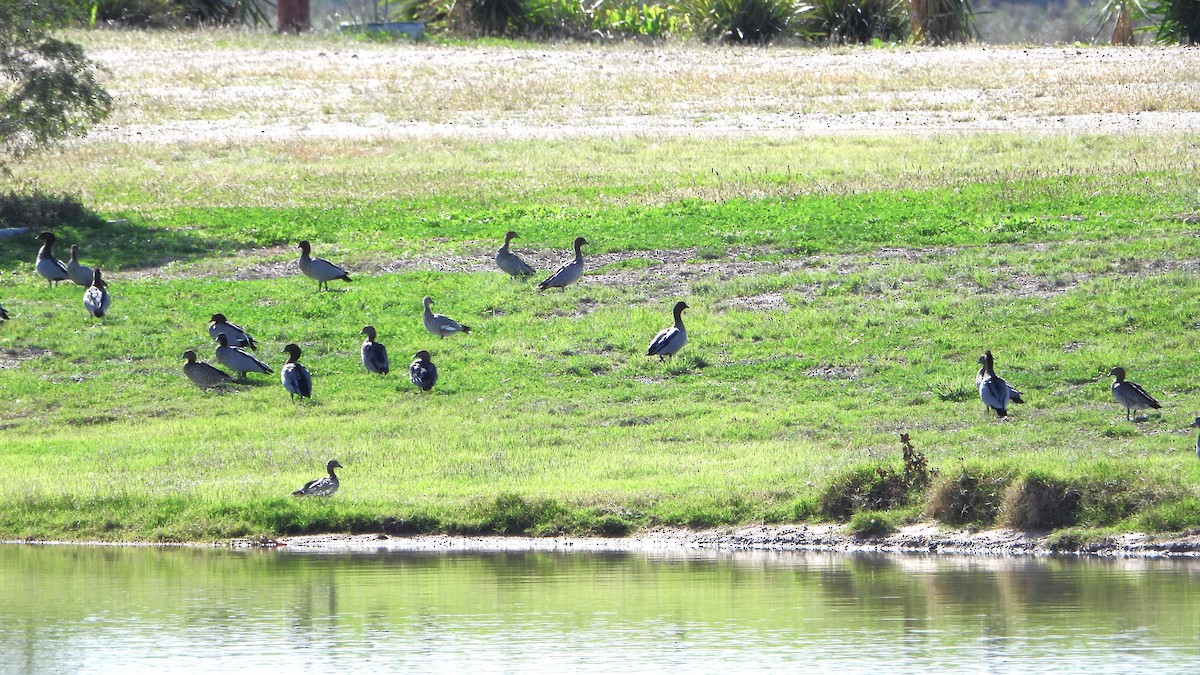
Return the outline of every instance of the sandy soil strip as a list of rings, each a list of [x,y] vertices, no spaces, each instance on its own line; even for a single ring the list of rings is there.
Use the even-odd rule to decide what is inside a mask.
[[[848,534],[841,525],[750,526],[718,530],[696,531],[677,529],[658,529],[625,538],[521,537],[421,535],[408,536],[327,534],[290,537],[274,540],[237,540],[232,545],[244,547],[279,547],[295,553],[352,553],[356,554],[414,552],[612,552],[669,553],[752,551],[822,551],[848,553],[907,553],[998,556],[1037,556],[1062,555],[1131,558],[1200,557],[1200,535],[1161,537],[1138,533],[1115,535],[1070,549],[1053,549],[1044,532],[1021,532],[1002,528],[975,532],[964,530],[945,530],[932,523],[907,526],[891,536],[876,538],[861,538]]]

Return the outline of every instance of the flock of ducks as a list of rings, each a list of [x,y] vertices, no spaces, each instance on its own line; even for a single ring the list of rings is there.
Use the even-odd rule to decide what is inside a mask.
[[[65,280],[85,288],[82,302],[91,317],[104,318],[112,302],[100,268],[91,269],[79,262],[79,246],[72,243],[70,259],[65,265],[52,254],[56,238],[52,232],[42,232],[35,264],[36,272],[54,286]],[[217,313],[211,317],[207,332],[217,344],[214,354],[216,361],[245,381],[249,373],[274,374],[272,368],[250,352],[258,349],[256,341],[244,328],[229,321],[225,314]],[[981,367],[975,379],[981,401],[1002,420],[1008,416],[1008,405],[1024,403],[1021,392],[996,374],[994,356],[989,349],[977,360]],[[296,343],[289,343],[282,350],[288,357],[280,371],[281,383],[292,399],[312,398],[313,377],[300,362],[302,351]],[[1114,378],[1110,389],[1114,398],[1125,410],[1128,421],[1132,411],[1161,408],[1161,404],[1136,383],[1126,381],[1124,368],[1114,366],[1108,374]],[[658,356],[660,360],[672,357],[684,347],[688,340],[682,314],[689,306],[681,300],[673,306],[674,324],[657,333],[648,346],[646,356]],[[310,241],[299,241],[299,271],[318,282],[318,291],[328,290],[330,281],[353,281],[345,269],[325,259],[313,257]],[[218,368],[198,360],[195,350],[185,350],[183,372],[188,379],[205,390],[234,382],[234,378]],[[538,289],[563,288],[578,281],[585,271],[582,247],[589,244],[583,236],[573,241],[574,257],[537,285]],[[391,372],[386,347],[377,341],[376,327],[367,324],[360,332],[365,338],[360,350],[364,370],[382,376]],[[509,230],[494,258],[497,268],[515,278],[524,279],[535,276],[538,272],[511,250],[510,243],[519,235]],[[432,312],[433,299],[427,296],[422,299],[424,328],[431,334],[443,338],[458,334],[471,334],[471,328],[447,316]],[[429,392],[437,383],[438,371],[428,350],[417,350],[409,367],[409,379],[420,391]],[[307,483],[292,494],[302,496],[330,496],[338,490],[339,480],[333,470],[343,466],[334,458],[326,462],[327,475]],[[0,305],[0,320],[9,320],[9,315]],[[1190,426],[1200,427],[1200,416]],[[1200,458],[1200,435],[1196,447]]]
[[[246,380],[249,374],[273,374],[274,370],[253,353],[259,346],[246,329],[232,322],[221,312],[210,317],[207,333],[215,343],[214,360],[237,377],[200,360],[194,349],[183,352],[183,374],[192,382],[206,390]],[[84,287],[83,304],[89,315],[98,319],[106,316],[111,304],[111,297],[101,271],[82,264],[79,259],[79,245],[71,244],[69,261],[65,264],[54,256],[55,235],[47,230],[36,238],[42,242],[35,261],[35,270],[53,287],[66,280]],[[313,378],[300,360],[302,351],[296,343],[289,343],[282,350],[288,357],[280,370],[280,382],[292,399],[312,398]],[[328,290],[330,281],[353,281],[344,268],[323,258],[313,257],[310,241],[300,241],[298,266],[301,273],[318,282],[318,291]],[[674,324],[658,333],[650,343],[646,355],[666,359],[679,352],[688,340],[681,313],[689,306],[681,301],[674,306]],[[583,236],[573,241],[574,256],[537,285],[537,289],[564,288],[578,281],[584,274],[582,247],[589,244]],[[391,371],[387,350],[379,341],[375,327],[367,324],[359,334],[366,336],[361,348],[362,365],[370,374],[386,375]],[[441,338],[471,333],[471,328],[452,318],[432,311],[433,299],[427,295],[422,301],[423,309],[422,322],[428,332]],[[517,232],[509,231],[495,257],[497,268],[515,278],[523,279],[535,276],[537,271],[510,249]],[[409,367],[409,379],[421,392],[431,391],[438,381],[438,370],[427,349],[416,351]],[[292,494],[303,496],[329,496],[338,490],[339,482],[334,470],[343,466],[335,458],[326,464],[327,475],[309,482]],[[0,305],[0,320],[9,320],[9,314]]]

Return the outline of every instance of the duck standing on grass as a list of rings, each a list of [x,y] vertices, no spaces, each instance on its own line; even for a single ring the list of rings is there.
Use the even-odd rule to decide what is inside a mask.
[[[976,378],[976,385],[978,389],[987,376],[987,366],[986,364],[987,358],[986,354],[978,358],[977,363],[981,365]],[[1009,394],[1009,403],[1020,404],[1024,403],[1021,392],[1012,387],[1010,383],[1004,382],[1008,386]],[[991,409],[985,402],[985,412]]]
[[[299,260],[299,267],[303,274],[318,281],[318,290],[324,289],[328,291],[328,281],[340,279],[348,282],[352,281],[344,269],[322,258],[311,258],[311,247],[309,242],[305,240],[299,242],[298,246],[301,250],[301,256]]]
[[[78,245],[72,244],[70,247],[70,257],[66,267],[68,275],[75,284],[86,288],[91,284],[93,276],[93,270],[89,267],[79,263],[78,254]]]
[[[422,391],[430,391],[434,386],[438,379],[438,372],[436,367],[431,360],[430,353],[424,349],[416,353],[409,369],[410,381]]]
[[[979,393],[982,401],[988,409],[994,410],[999,418],[1005,418],[1007,414],[1007,407],[1012,399],[1012,389],[1005,380],[995,374],[993,354],[987,349],[982,359],[984,372],[982,378],[978,380]]]
[[[1111,388],[1114,399],[1125,408],[1127,421],[1131,419],[1130,412],[1134,410],[1155,409],[1161,408],[1161,404],[1152,397],[1138,384],[1125,381],[1126,374],[1124,369],[1118,366],[1111,369],[1109,373],[1114,379]]]
[[[218,345],[215,351],[215,359],[221,364],[238,374],[239,379],[245,379],[247,373],[252,372],[267,374],[272,374],[273,370],[261,360],[241,348],[230,345],[226,333],[218,333],[216,337]]]
[[[331,496],[337,491],[340,485],[340,481],[334,472],[334,468],[343,468],[341,464],[335,458],[327,462],[326,467],[328,475],[308,482],[301,488],[290,493],[296,496]]]
[[[538,284],[538,289],[543,290],[550,288],[564,288],[580,279],[584,270],[584,262],[581,247],[589,244],[584,237],[577,237],[574,241],[574,247],[575,255],[573,259],[562,266],[548,278]]]
[[[441,338],[459,333],[470,334],[472,329],[444,315],[433,313],[430,308],[434,301],[427,295],[423,300],[424,311],[423,316],[423,325],[430,333]]]
[[[661,362],[664,358],[673,357],[687,342],[687,335],[682,319],[682,312],[690,307],[684,302],[680,301],[675,304],[673,311],[674,319],[674,325],[664,329],[655,336],[649,345],[646,356],[658,356]]]
[[[1196,443],[1196,449],[1197,457],[1200,458],[1200,435],[1197,436]],[[1196,417],[1194,421],[1188,426],[1192,427],[1200,427],[1200,417]]]
[[[285,389],[290,393],[293,401],[297,395],[302,399],[312,397],[312,379],[310,373],[299,361],[301,350],[295,343],[288,343],[281,352],[289,354],[288,360],[281,370],[281,381]]]
[[[218,334],[225,334],[229,345],[235,347],[256,350],[257,346],[254,339],[239,325],[229,322],[224,314],[218,313],[211,316],[208,331],[213,340],[218,340]]]
[[[384,375],[389,374],[390,368],[386,347],[380,343],[376,342],[376,329],[369,325],[363,328],[360,334],[367,336],[361,347],[361,357],[363,365],[368,372]]]
[[[53,245],[56,240],[55,235],[51,232],[47,231],[42,233],[36,238],[43,242],[37,254],[35,268],[38,274],[47,280],[49,285],[56,285],[61,281],[70,279],[66,266],[53,255]]]
[[[206,390],[212,387],[230,383],[233,381],[229,375],[215,367],[203,362],[197,362],[196,352],[190,349],[184,352],[183,357],[186,361],[183,367],[184,374],[195,384]]]
[[[516,232],[508,231],[505,236],[503,245],[498,251],[495,257],[496,265],[504,272],[515,278],[524,278],[536,274],[535,270],[509,249],[510,241],[518,236]]]
[[[107,289],[107,283],[102,279],[101,268],[96,268],[93,272],[93,279],[91,284],[85,291],[83,297],[83,303],[89,314],[96,318],[103,318],[109,308],[111,299]]]
[[[0,307],[0,320],[9,320],[9,316],[5,309],[1,305]]]

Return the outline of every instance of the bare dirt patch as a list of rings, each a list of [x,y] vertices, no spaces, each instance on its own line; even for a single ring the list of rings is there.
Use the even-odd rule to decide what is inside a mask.
[[[11,368],[18,367],[22,362],[37,359],[43,356],[50,354],[50,350],[36,347],[27,347],[23,348],[6,348],[0,351],[0,369]]]

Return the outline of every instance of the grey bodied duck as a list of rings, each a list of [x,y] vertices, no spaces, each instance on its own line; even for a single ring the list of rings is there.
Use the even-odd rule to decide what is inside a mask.
[[[301,251],[299,266],[303,274],[318,281],[318,290],[328,290],[328,282],[334,280],[352,281],[345,270],[341,267],[322,258],[312,258],[311,253],[311,245],[307,240],[299,242],[298,247]]]
[[[326,465],[327,475],[308,482],[302,487],[290,493],[296,496],[331,496],[340,488],[340,482],[334,471],[337,468],[345,468],[335,459],[330,459]]]

